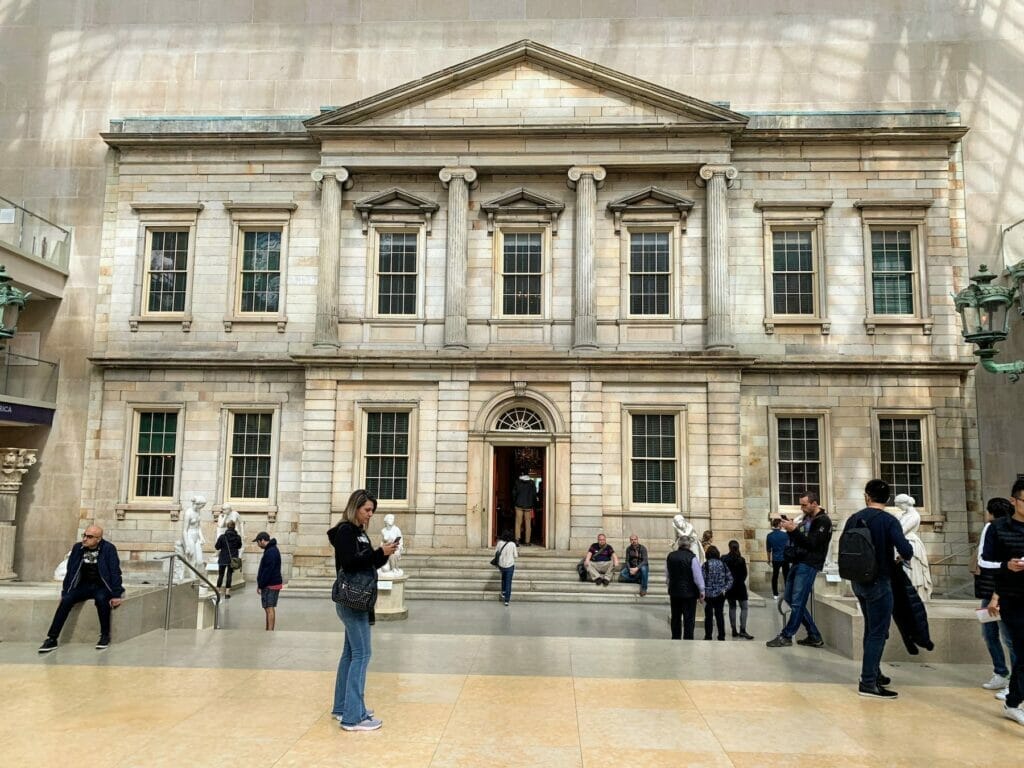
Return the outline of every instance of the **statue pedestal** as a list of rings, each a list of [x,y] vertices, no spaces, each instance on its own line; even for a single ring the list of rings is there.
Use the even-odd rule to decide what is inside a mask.
[[[408,611],[404,602],[404,585],[409,576],[404,575],[388,579],[378,578],[378,597],[375,612],[376,619],[383,621],[407,619]]]

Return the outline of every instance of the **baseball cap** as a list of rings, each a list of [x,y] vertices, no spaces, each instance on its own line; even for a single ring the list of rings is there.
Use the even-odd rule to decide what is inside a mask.
[[[272,538],[269,533],[265,531],[260,531],[253,540],[255,542],[264,541],[268,541]]]

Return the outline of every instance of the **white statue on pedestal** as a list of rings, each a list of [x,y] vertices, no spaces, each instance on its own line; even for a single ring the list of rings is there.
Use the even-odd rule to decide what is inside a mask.
[[[191,497],[189,507],[185,509],[182,515],[182,525],[181,548],[185,558],[194,567],[202,573],[205,567],[203,551],[203,546],[206,542],[201,529],[201,511],[207,501],[202,495],[196,494]]]
[[[379,578],[390,579],[402,576],[403,572],[398,565],[401,556],[404,552],[404,544],[400,540],[398,547],[385,564],[378,571]],[[402,534],[399,528],[395,523],[395,515],[388,513],[384,518],[384,526],[381,532],[381,544],[387,544],[401,539]]]
[[[913,548],[913,556],[910,562],[904,564],[911,582],[923,602],[929,601],[932,590],[932,581],[925,547],[917,532],[921,522],[921,517],[915,506],[915,499],[905,494],[898,494],[895,499],[895,505],[903,511],[899,517],[902,529],[906,538]]]
[[[240,515],[230,504],[223,504],[217,520],[217,525],[215,541],[227,531],[227,523],[230,521],[235,523],[235,530],[244,542],[246,542],[244,528],[244,524]]]
[[[673,549],[678,549],[681,540],[685,539],[687,546],[697,559],[699,563],[703,563],[704,559],[704,554],[703,549],[698,539],[694,526],[686,520],[682,514],[676,514],[673,519]]]

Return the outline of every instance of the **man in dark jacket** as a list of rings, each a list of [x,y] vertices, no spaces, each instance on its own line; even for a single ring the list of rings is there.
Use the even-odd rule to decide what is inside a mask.
[[[258,533],[254,541],[263,551],[257,574],[257,591],[261,598],[261,602],[266,614],[266,630],[271,631],[275,630],[276,608],[280,591],[283,587],[283,580],[281,572],[281,559],[276,540],[265,531]]]
[[[785,626],[778,636],[765,644],[769,647],[792,646],[792,639],[802,623],[808,634],[797,644],[821,648],[824,644],[820,633],[807,609],[807,604],[812,593],[817,574],[823,569],[833,531],[832,523],[825,510],[820,506],[817,493],[807,491],[798,499],[804,516],[799,523],[786,519],[781,519],[780,528],[788,533],[790,543],[787,549],[787,558],[792,564],[784,592],[784,602],[790,607],[791,613]]]
[[[219,591],[224,586],[224,598],[229,600],[232,581],[233,570],[231,561],[235,558],[239,558],[242,546],[242,539],[236,531],[236,526],[234,520],[227,520],[225,532],[218,537],[215,543],[215,548],[218,552],[218,572],[217,587]],[[226,586],[224,581],[226,575]]]
[[[631,534],[629,540],[630,544],[624,555],[624,564],[620,576],[621,581],[641,584],[639,594],[642,598],[647,595],[649,576],[649,561],[647,547],[639,543],[637,534]]]
[[[524,473],[517,479],[514,489],[514,504],[516,520],[515,537],[523,536],[519,543],[527,546],[531,544],[533,524],[538,500],[536,484],[528,474]]]
[[[882,479],[873,479],[866,484],[864,494],[866,506],[848,519],[844,527],[844,533],[863,523],[870,533],[876,561],[876,578],[870,582],[852,582],[852,588],[859,602],[864,621],[862,669],[858,693],[863,696],[884,699],[895,699],[899,694],[885,687],[890,680],[880,672],[880,664],[893,614],[893,587],[891,581],[891,571],[895,553],[908,562],[913,556],[913,546],[907,541],[898,520],[885,511],[891,494],[891,487]]]
[[[84,531],[81,542],[74,545],[69,556],[67,571],[63,582],[60,602],[44,641],[37,651],[42,654],[56,650],[60,633],[75,604],[91,599],[95,602],[100,625],[100,636],[95,648],[101,651],[110,646],[111,611],[121,604],[125,590],[122,584],[122,576],[116,547],[103,539],[103,529],[91,524]]]
[[[693,552],[689,548],[689,540],[685,537],[680,539],[678,549],[667,556],[666,563],[666,578],[671,607],[670,622],[672,639],[676,640],[680,639],[693,640],[697,605],[698,600],[703,602],[705,595],[705,585],[700,564]]]

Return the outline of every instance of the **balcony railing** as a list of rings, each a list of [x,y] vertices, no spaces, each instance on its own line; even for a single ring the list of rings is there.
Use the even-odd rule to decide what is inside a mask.
[[[2,356],[4,364],[0,373],[0,395],[47,403],[56,404],[59,369],[58,363],[38,359],[3,351]]]
[[[70,241],[70,231],[30,211],[17,203],[0,196],[0,240],[67,273],[69,261]]]

